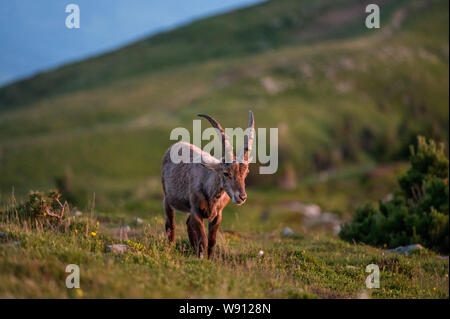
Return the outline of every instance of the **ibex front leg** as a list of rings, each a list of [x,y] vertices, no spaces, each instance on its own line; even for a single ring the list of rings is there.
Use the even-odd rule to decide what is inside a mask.
[[[208,259],[212,255],[216,241],[216,235],[220,224],[222,219],[222,211],[219,211],[216,216],[213,220],[209,222],[208,239]]]
[[[187,223],[187,227],[189,239],[192,246],[198,257],[203,258],[203,256],[207,246],[207,239],[205,231],[202,220],[196,213],[191,213],[188,219]]]
[[[191,212],[189,217],[187,221],[187,227],[189,239],[192,246],[198,257],[203,258],[204,253],[208,245],[208,243],[204,227],[203,222],[202,214],[207,207],[207,202],[201,194],[196,193],[192,195],[191,202]]]

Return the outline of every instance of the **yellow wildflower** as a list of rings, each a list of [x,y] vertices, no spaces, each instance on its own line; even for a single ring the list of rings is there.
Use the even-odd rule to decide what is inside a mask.
[[[96,236],[96,232],[91,232],[91,234],[94,238]]]
[[[78,231],[79,230],[75,229],[75,233],[78,233]]]

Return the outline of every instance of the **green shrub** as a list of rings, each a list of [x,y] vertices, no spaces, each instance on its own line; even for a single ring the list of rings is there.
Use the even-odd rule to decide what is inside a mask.
[[[57,191],[52,190],[47,192],[31,191],[28,196],[27,200],[23,203],[19,205],[15,205],[7,209],[5,213],[8,218],[17,218],[23,221],[32,221],[31,226],[35,220],[53,224],[60,224],[67,215],[68,205],[60,202],[61,194]],[[66,215],[63,215],[65,211]]]
[[[60,200],[62,196],[57,190],[52,190],[47,192],[35,191],[30,192],[27,199],[22,203],[16,203],[14,199],[11,204],[4,211],[0,211],[0,222],[17,223],[33,229],[49,229],[55,232],[66,233],[70,233],[82,235],[86,237],[96,237],[100,223],[94,218],[88,216],[82,217],[78,217],[70,216],[70,208],[68,202]],[[135,247],[134,248],[139,249],[142,247]]]
[[[370,203],[358,208],[352,222],[343,226],[339,236],[344,240],[361,242],[377,246],[398,247],[396,246],[418,243],[433,250],[448,253],[449,249],[449,188],[448,184],[449,170],[449,162],[445,154],[443,144],[438,145],[432,140],[428,141],[419,135],[417,149],[411,146],[410,169],[398,179],[399,189],[393,195],[393,199],[386,202],[379,202],[378,206]]]

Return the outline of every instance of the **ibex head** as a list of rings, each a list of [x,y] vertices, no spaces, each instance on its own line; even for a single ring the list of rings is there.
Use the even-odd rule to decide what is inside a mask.
[[[251,152],[254,136],[254,122],[253,113],[249,110],[249,117],[248,132],[245,136],[244,141],[243,158],[236,162],[236,158],[233,152],[233,148],[230,143],[226,135],[224,130],[220,124],[210,116],[202,114],[197,115],[207,119],[213,127],[217,129],[220,134],[222,145],[222,154],[224,154],[221,163],[202,163],[203,166],[216,172],[220,178],[221,188],[225,190],[225,191],[235,204],[240,205],[244,203],[247,197],[245,189],[245,179],[249,172],[249,155]]]

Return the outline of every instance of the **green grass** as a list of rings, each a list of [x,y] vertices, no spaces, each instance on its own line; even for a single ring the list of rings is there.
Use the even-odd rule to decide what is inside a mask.
[[[365,290],[371,298],[449,298],[448,261],[439,259],[434,253],[427,251],[409,256],[384,254],[378,249],[367,246],[350,244],[331,237],[325,233],[303,234],[292,237],[282,237],[276,227],[270,226],[263,231],[247,229],[234,235],[223,232],[219,232],[217,249],[213,258],[209,260],[200,260],[194,256],[187,239],[183,218],[178,215],[176,244],[171,247],[167,242],[163,231],[164,220],[160,217],[146,218],[144,224],[134,227],[127,241],[112,238],[113,228],[118,226],[113,220],[104,221],[99,217],[100,224],[95,237],[91,235],[92,227],[87,230],[79,225],[77,234],[71,225],[77,222],[77,218],[65,221],[67,231],[56,231],[41,227],[25,226],[13,220],[1,220],[0,231],[8,234],[0,242],[0,278],[2,283],[0,290],[0,298],[108,298],[113,297],[128,298],[356,298]],[[76,264],[80,266],[81,290],[65,288],[65,267],[69,264]],[[365,289],[366,266],[372,262],[380,266],[380,289]],[[131,248],[124,254],[105,253],[104,244],[126,242]],[[234,215],[228,212],[224,217],[226,221],[222,231],[249,218],[246,214]],[[97,220],[93,215],[91,225]],[[260,249],[265,253],[259,257]]]

